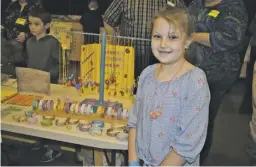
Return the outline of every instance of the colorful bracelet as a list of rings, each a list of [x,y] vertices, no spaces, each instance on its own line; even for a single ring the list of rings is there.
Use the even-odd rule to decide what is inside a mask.
[[[91,126],[94,128],[104,128],[104,121],[99,120],[95,120],[91,122]]]
[[[44,100],[40,100],[39,103],[39,110],[42,111],[44,109],[42,108]]]
[[[65,103],[60,103],[58,109],[58,111],[63,112],[65,107]]]
[[[68,118],[67,121],[67,125],[75,125],[79,123],[79,120],[71,120],[71,118]]]
[[[93,136],[101,136],[102,134],[103,128],[99,127],[90,127],[89,130],[89,134]]]
[[[126,127],[124,126],[122,127],[116,127],[108,129],[107,130],[107,135],[111,137],[116,137],[117,135],[118,134],[122,132],[120,131],[124,131],[122,130]]]
[[[54,101],[53,109],[54,111],[58,111],[58,109],[59,101]]]
[[[70,109],[70,113],[74,114],[75,112],[75,110],[76,104],[71,104]]]
[[[75,109],[75,114],[77,114],[78,115],[80,111],[81,106],[78,102],[78,104],[76,104]]]
[[[67,118],[60,118],[55,121],[55,125],[61,127],[66,125],[68,120]],[[61,122],[61,120],[62,120],[62,121]],[[63,120],[64,120],[64,121],[63,122]]]
[[[87,108],[86,109],[86,114],[89,115],[93,113],[93,109],[91,104],[88,104]]]
[[[122,108],[120,106],[117,110],[117,120],[121,120],[122,118]]]
[[[80,131],[84,132],[88,132],[90,127],[91,127],[91,122],[90,121],[80,120],[78,126],[77,126]]]
[[[26,119],[28,120],[27,121],[29,125],[32,125],[37,124],[38,120],[36,117],[30,117]]]
[[[124,109],[122,113],[122,117],[123,119],[127,119],[128,117],[128,109]]]
[[[49,100],[47,104],[47,107],[48,111],[53,111],[54,103],[54,101],[53,100]]]
[[[42,106],[42,111],[47,111],[47,104],[48,100],[44,100]]]
[[[32,109],[35,110],[38,108],[39,104],[39,100],[34,100],[32,104]]]
[[[83,115],[84,115],[86,107],[86,104],[82,104],[80,110],[80,114]]]
[[[106,114],[107,117],[112,117],[113,115],[113,111],[112,107],[108,107]]]

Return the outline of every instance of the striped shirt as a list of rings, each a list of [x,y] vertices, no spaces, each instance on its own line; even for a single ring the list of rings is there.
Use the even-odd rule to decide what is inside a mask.
[[[129,112],[128,127],[132,128],[136,128],[136,152],[138,156],[144,163],[144,165],[151,165],[156,166],[160,165],[167,155],[167,154],[173,150],[178,154],[183,157],[187,165],[199,166],[199,155],[203,147],[205,142],[208,124],[208,120],[210,97],[210,93],[205,74],[202,70],[196,67],[179,77],[167,82],[160,82],[154,79],[154,72],[156,68],[156,65],[151,65],[143,71],[139,79],[138,87],[135,104],[132,110]]]
[[[146,39],[144,40],[137,40],[133,41],[134,46],[136,51],[135,55],[136,62],[135,67],[137,70],[134,75],[137,76],[141,73],[143,69],[149,65],[151,53],[151,47],[150,43],[152,24],[152,20],[153,18],[159,10],[167,6],[167,0],[114,0],[111,4],[107,10],[104,15],[104,21],[109,25],[113,27],[119,27],[120,35],[123,36],[139,38]],[[185,6],[183,0],[170,0],[177,6]]]

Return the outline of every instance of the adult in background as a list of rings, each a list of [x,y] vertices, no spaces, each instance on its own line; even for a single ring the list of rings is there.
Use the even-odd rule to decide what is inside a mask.
[[[246,9],[242,0],[193,0],[188,8],[191,15],[195,22],[195,32],[191,36],[193,41],[188,50],[187,59],[198,66],[206,72],[207,78],[211,93],[211,100],[209,114],[209,120],[208,133],[205,145],[201,155],[201,162],[203,162],[209,153],[212,143],[214,125],[214,121],[223,98],[227,92],[231,89],[235,82],[238,78],[240,73],[240,58],[238,54],[243,47],[243,41],[244,39],[248,21]]]
[[[145,67],[156,62],[156,60],[153,56],[150,48],[151,28],[152,26],[151,22],[156,13],[161,9],[167,6],[167,0],[114,0],[108,8],[103,17],[104,22],[104,26],[106,33],[112,35],[116,33],[115,30],[118,27],[120,35],[128,37],[140,38],[142,40],[134,40],[133,42],[135,50],[135,78],[137,78]],[[174,4],[179,7],[185,7],[183,0],[169,0]]]
[[[82,16],[70,16],[71,18],[75,20],[79,20],[83,27],[83,31],[86,33],[90,33],[99,34],[100,32],[100,27],[103,26],[103,20],[99,10],[98,9],[99,5],[97,1],[98,0],[91,0],[88,5],[89,10],[81,15]],[[89,35],[85,35],[84,40],[86,45],[87,44],[93,43],[97,43],[99,42],[98,38],[100,38],[97,36]]]
[[[28,25],[28,15],[33,9],[33,8],[41,6],[41,5],[38,0],[18,0],[16,1],[12,1],[7,8],[4,13],[3,19],[1,23],[2,25],[2,32],[1,37],[2,41],[1,46],[1,67],[2,73],[5,73],[10,75],[15,76],[15,66],[23,66],[25,62],[25,60],[23,56],[24,52],[24,43],[26,39],[30,36],[30,33]]]

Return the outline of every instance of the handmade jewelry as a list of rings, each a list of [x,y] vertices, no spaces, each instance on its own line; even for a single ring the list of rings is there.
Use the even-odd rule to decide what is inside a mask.
[[[78,126],[77,126],[80,131],[84,132],[88,132],[90,127],[91,127],[91,122],[90,121],[80,120]]]
[[[126,127],[124,126],[120,127],[115,127],[108,129],[107,130],[107,135],[111,137],[116,137],[118,133],[119,133]]]
[[[57,120],[56,118],[55,125],[61,127],[62,127],[66,125],[68,120],[67,118],[58,118]]]

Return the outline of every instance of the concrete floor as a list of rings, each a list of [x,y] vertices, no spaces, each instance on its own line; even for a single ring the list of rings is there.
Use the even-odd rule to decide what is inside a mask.
[[[243,81],[239,81],[233,88],[232,90],[225,98],[220,109],[219,114],[216,119],[216,129],[215,127],[213,146],[209,156],[206,161],[204,165],[215,166],[246,166],[250,165],[248,158],[245,152],[245,147],[248,137],[248,124],[251,118],[251,114],[239,114],[238,110],[242,100],[242,96],[244,91],[244,86]],[[25,152],[21,156],[21,161],[16,165],[20,165],[45,166],[70,166],[81,165],[74,162],[75,153],[70,152],[63,152],[63,155],[61,157],[50,163],[39,163],[40,159],[44,152],[43,150],[39,151],[31,151],[25,148]],[[24,147],[28,148],[28,146]]]

